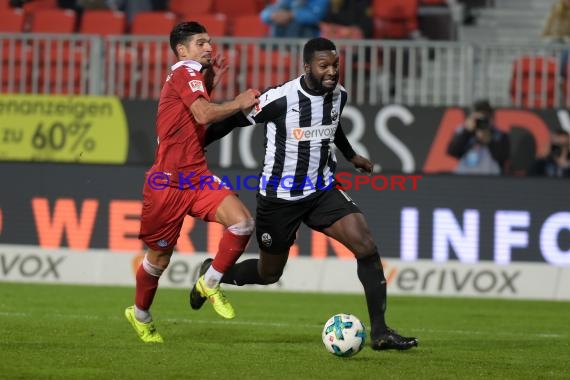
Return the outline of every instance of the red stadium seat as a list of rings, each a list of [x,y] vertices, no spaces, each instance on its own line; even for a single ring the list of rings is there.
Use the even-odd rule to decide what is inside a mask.
[[[37,33],[72,33],[75,31],[76,15],[75,11],[67,9],[42,9],[34,11],[31,15],[31,27],[30,32]]]
[[[141,41],[136,44],[124,58],[131,60],[132,64],[139,63],[138,71],[139,75],[139,79],[136,86],[142,98],[157,98],[162,84],[168,68],[174,59],[173,54],[167,41],[147,40],[149,41]],[[135,15],[131,24],[131,35],[149,35],[167,37],[177,22],[176,14],[170,12],[140,12]],[[128,88],[131,84],[131,81],[136,79],[129,75],[126,79]],[[125,68],[127,73],[133,72],[132,68],[128,63]],[[128,54],[135,55],[135,57],[128,58]]]
[[[58,0],[30,0],[32,1],[27,1],[23,4],[22,8],[26,13],[29,12],[34,12],[38,10],[47,9],[57,9],[58,7]]]
[[[15,8],[9,8],[5,9],[0,9],[0,32],[20,33],[24,31],[24,13],[21,9]]]
[[[191,14],[184,16],[184,21],[195,21],[203,25],[207,30],[209,35],[215,37],[222,37],[228,35],[228,24],[226,15],[222,14],[199,14],[197,15]]]
[[[39,41],[40,53],[39,80],[40,90],[47,88],[49,93],[63,93],[63,90],[55,90],[56,86],[63,88],[76,87],[77,80],[85,58],[76,44],[68,40],[55,39],[47,41],[43,40]],[[76,28],[76,22],[77,16],[75,11],[67,9],[39,9],[34,11],[30,15],[31,25],[30,32],[37,33],[74,33]],[[67,91],[64,93],[75,93],[75,91]]]
[[[233,28],[232,36],[237,37],[264,37],[268,36],[268,27],[260,18],[258,14],[248,14],[246,15],[240,15],[233,17]]]
[[[10,0],[0,0],[0,11],[4,11],[10,9]]]
[[[373,0],[374,38],[399,39],[403,39],[408,38],[411,33],[418,29],[418,0]]]
[[[195,15],[208,14],[212,12],[213,8],[213,0],[202,0],[198,1],[180,0],[170,0],[168,3],[168,9],[172,12],[181,17],[188,15]]]
[[[265,87],[275,85],[283,81],[288,75],[290,66],[290,55],[273,49],[269,47],[256,50],[254,45],[237,46],[239,55],[244,51],[247,56],[247,65],[246,69],[248,73],[246,81],[248,86],[255,85]],[[237,37],[256,37],[260,38],[267,37],[269,29],[267,25],[261,21],[259,14],[244,14],[233,17],[233,31],[232,36]],[[258,80],[255,79],[255,68],[258,67],[260,72]],[[278,72],[280,66],[285,74],[285,78]]]
[[[557,84],[558,64],[555,58],[551,57],[537,56],[523,56],[513,62],[510,92],[513,104],[531,108],[553,107],[555,102],[555,93]],[[546,99],[546,103],[543,102],[543,95]]]
[[[234,17],[238,15],[247,14],[259,14],[260,10],[257,0],[214,0],[214,11],[218,13],[223,13],[230,17]]]
[[[102,36],[111,35],[120,35],[126,32],[126,20],[124,12],[119,12],[108,10],[84,10],[82,17],[79,32],[85,34],[97,34]]]
[[[134,15],[131,25],[130,33],[134,35],[151,35],[168,36],[176,23],[176,15],[171,12],[152,11],[150,12],[141,12]]]
[[[30,31],[33,13],[39,10],[54,9],[58,9],[58,0],[33,0],[29,1],[23,2],[22,9],[24,12],[25,18],[25,22],[24,31]]]
[[[76,15],[75,11],[66,9],[41,9],[31,13],[31,27],[30,31],[34,33],[72,33],[75,31],[76,19]],[[77,52],[73,52],[70,41],[57,39],[59,40],[52,40],[48,43],[44,40],[40,41],[40,47],[42,51],[41,59],[42,63],[51,62],[55,62],[62,59],[66,62],[72,59],[78,61],[82,58]],[[70,55],[74,54],[73,59]]]
[[[25,43],[20,40],[12,40],[4,39],[0,41],[0,53],[2,57],[0,64],[2,68],[2,79],[0,84],[3,93],[10,90],[9,83],[13,81],[12,90],[18,91],[19,87],[19,82],[24,81],[28,90],[31,83],[32,61],[32,51]],[[0,32],[16,33],[20,33],[24,31],[24,13],[21,9],[15,8],[0,9]]]
[[[125,33],[127,24],[125,13],[108,10],[96,10],[85,10],[82,17],[79,32],[83,34],[94,34],[102,36],[117,35],[121,35]],[[104,40],[105,48],[105,52],[110,52],[110,49],[115,49],[115,56],[119,56],[126,59],[118,60],[123,65],[129,67],[138,55],[132,54],[130,48],[127,50],[129,53],[122,52],[108,40]],[[105,84],[110,82],[108,70],[105,70]],[[107,67],[111,64],[108,60],[105,63]],[[109,53],[105,54],[107,60],[109,57]],[[130,82],[130,75],[127,80]]]

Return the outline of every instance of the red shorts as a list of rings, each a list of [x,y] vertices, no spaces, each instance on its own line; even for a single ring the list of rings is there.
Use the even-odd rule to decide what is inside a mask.
[[[151,188],[146,180],[143,191],[143,204],[141,216],[141,224],[139,237],[150,249],[158,251],[167,251],[175,246],[181,230],[185,216],[188,215],[208,222],[215,221],[215,215],[218,208],[224,198],[235,193],[224,187],[210,189],[207,185],[196,189],[180,189],[176,187],[167,187],[161,190]]]

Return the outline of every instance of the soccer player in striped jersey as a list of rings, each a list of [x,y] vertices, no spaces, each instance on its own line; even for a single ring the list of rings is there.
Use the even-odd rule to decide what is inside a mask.
[[[333,42],[324,38],[316,38],[308,41],[303,50],[304,75],[262,93],[260,97],[260,104],[250,114],[253,123],[263,123],[265,127],[265,154],[258,195],[256,215],[256,233],[261,258],[239,262],[223,275],[222,282],[239,286],[247,284],[270,284],[278,281],[286,264],[290,248],[294,242],[297,230],[302,222],[311,228],[321,232],[344,244],[354,255],[357,261],[357,275],[363,286],[371,324],[371,345],[374,350],[396,349],[406,350],[418,345],[418,339],[401,336],[388,326],[385,320],[386,304],[386,281],[378,250],[364,216],[353,200],[345,193],[330,183],[336,169],[336,159],[332,147],[333,143],[357,169],[372,173],[373,165],[371,161],[355,153],[342,130],[340,118],[347,99],[347,92],[339,83],[339,55]],[[203,300],[191,297],[192,308],[198,309]],[[208,260],[202,265],[202,271],[208,267]],[[229,133],[227,128],[216,137]]]

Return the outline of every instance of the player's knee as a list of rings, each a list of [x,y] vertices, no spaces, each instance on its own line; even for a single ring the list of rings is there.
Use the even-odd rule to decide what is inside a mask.
[[[278,271],[279,270],[263,270],[263,268],[260,272],[260,277],[266,286],[267,285],[277,283],[281,277],[283,272],[282,270]]]
[[[157,260],[156,257],[152,262],[149,260],[149,256],[150,255],[146,254],[142,262],[142,266],[145,272],[155,277],[160,277],[168,265],[168,261],[167,263],[165,263],[161,260]]]
[[[149,250],[145,256],[143,263],[144,268],[147,272],[156,276],[160,276],[162,273],[168,266],[170,262],[172,251],[162,252]]]
[[[246,235],[250,235],[253,233],[255,226],[255,220],[251,217],[248,218],[243,220],[239,222],[228,227],[228,230],[233,233],[233,234],[242,236]]]
[[[365,257],[373,255],[377,252],[377,247],[374,241],[371,236],[367,236],[367,237],[359,239],[357,244],[355,244],[354,249],[354,253],[357,258]]]

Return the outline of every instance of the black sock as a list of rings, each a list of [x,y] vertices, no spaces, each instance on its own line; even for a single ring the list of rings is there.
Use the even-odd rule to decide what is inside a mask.
[[[237,263],[230,268],[223,276],[220,283],[232,284],[233,285],[242,286],[248,284],[255,284],[266,285],[268,282],[263,281],[259,275],[258,270],[258,265],[259,259],[250,259]]]
[[[374,254],[357,260],[357,269],[358,277],[364,288],[371,326],[371,331],[370,335],[372,339],[376,339],[381,334],[385,332],[387,328],[385,318],[387,291],[387,285],[379,255],[376,251]]]

